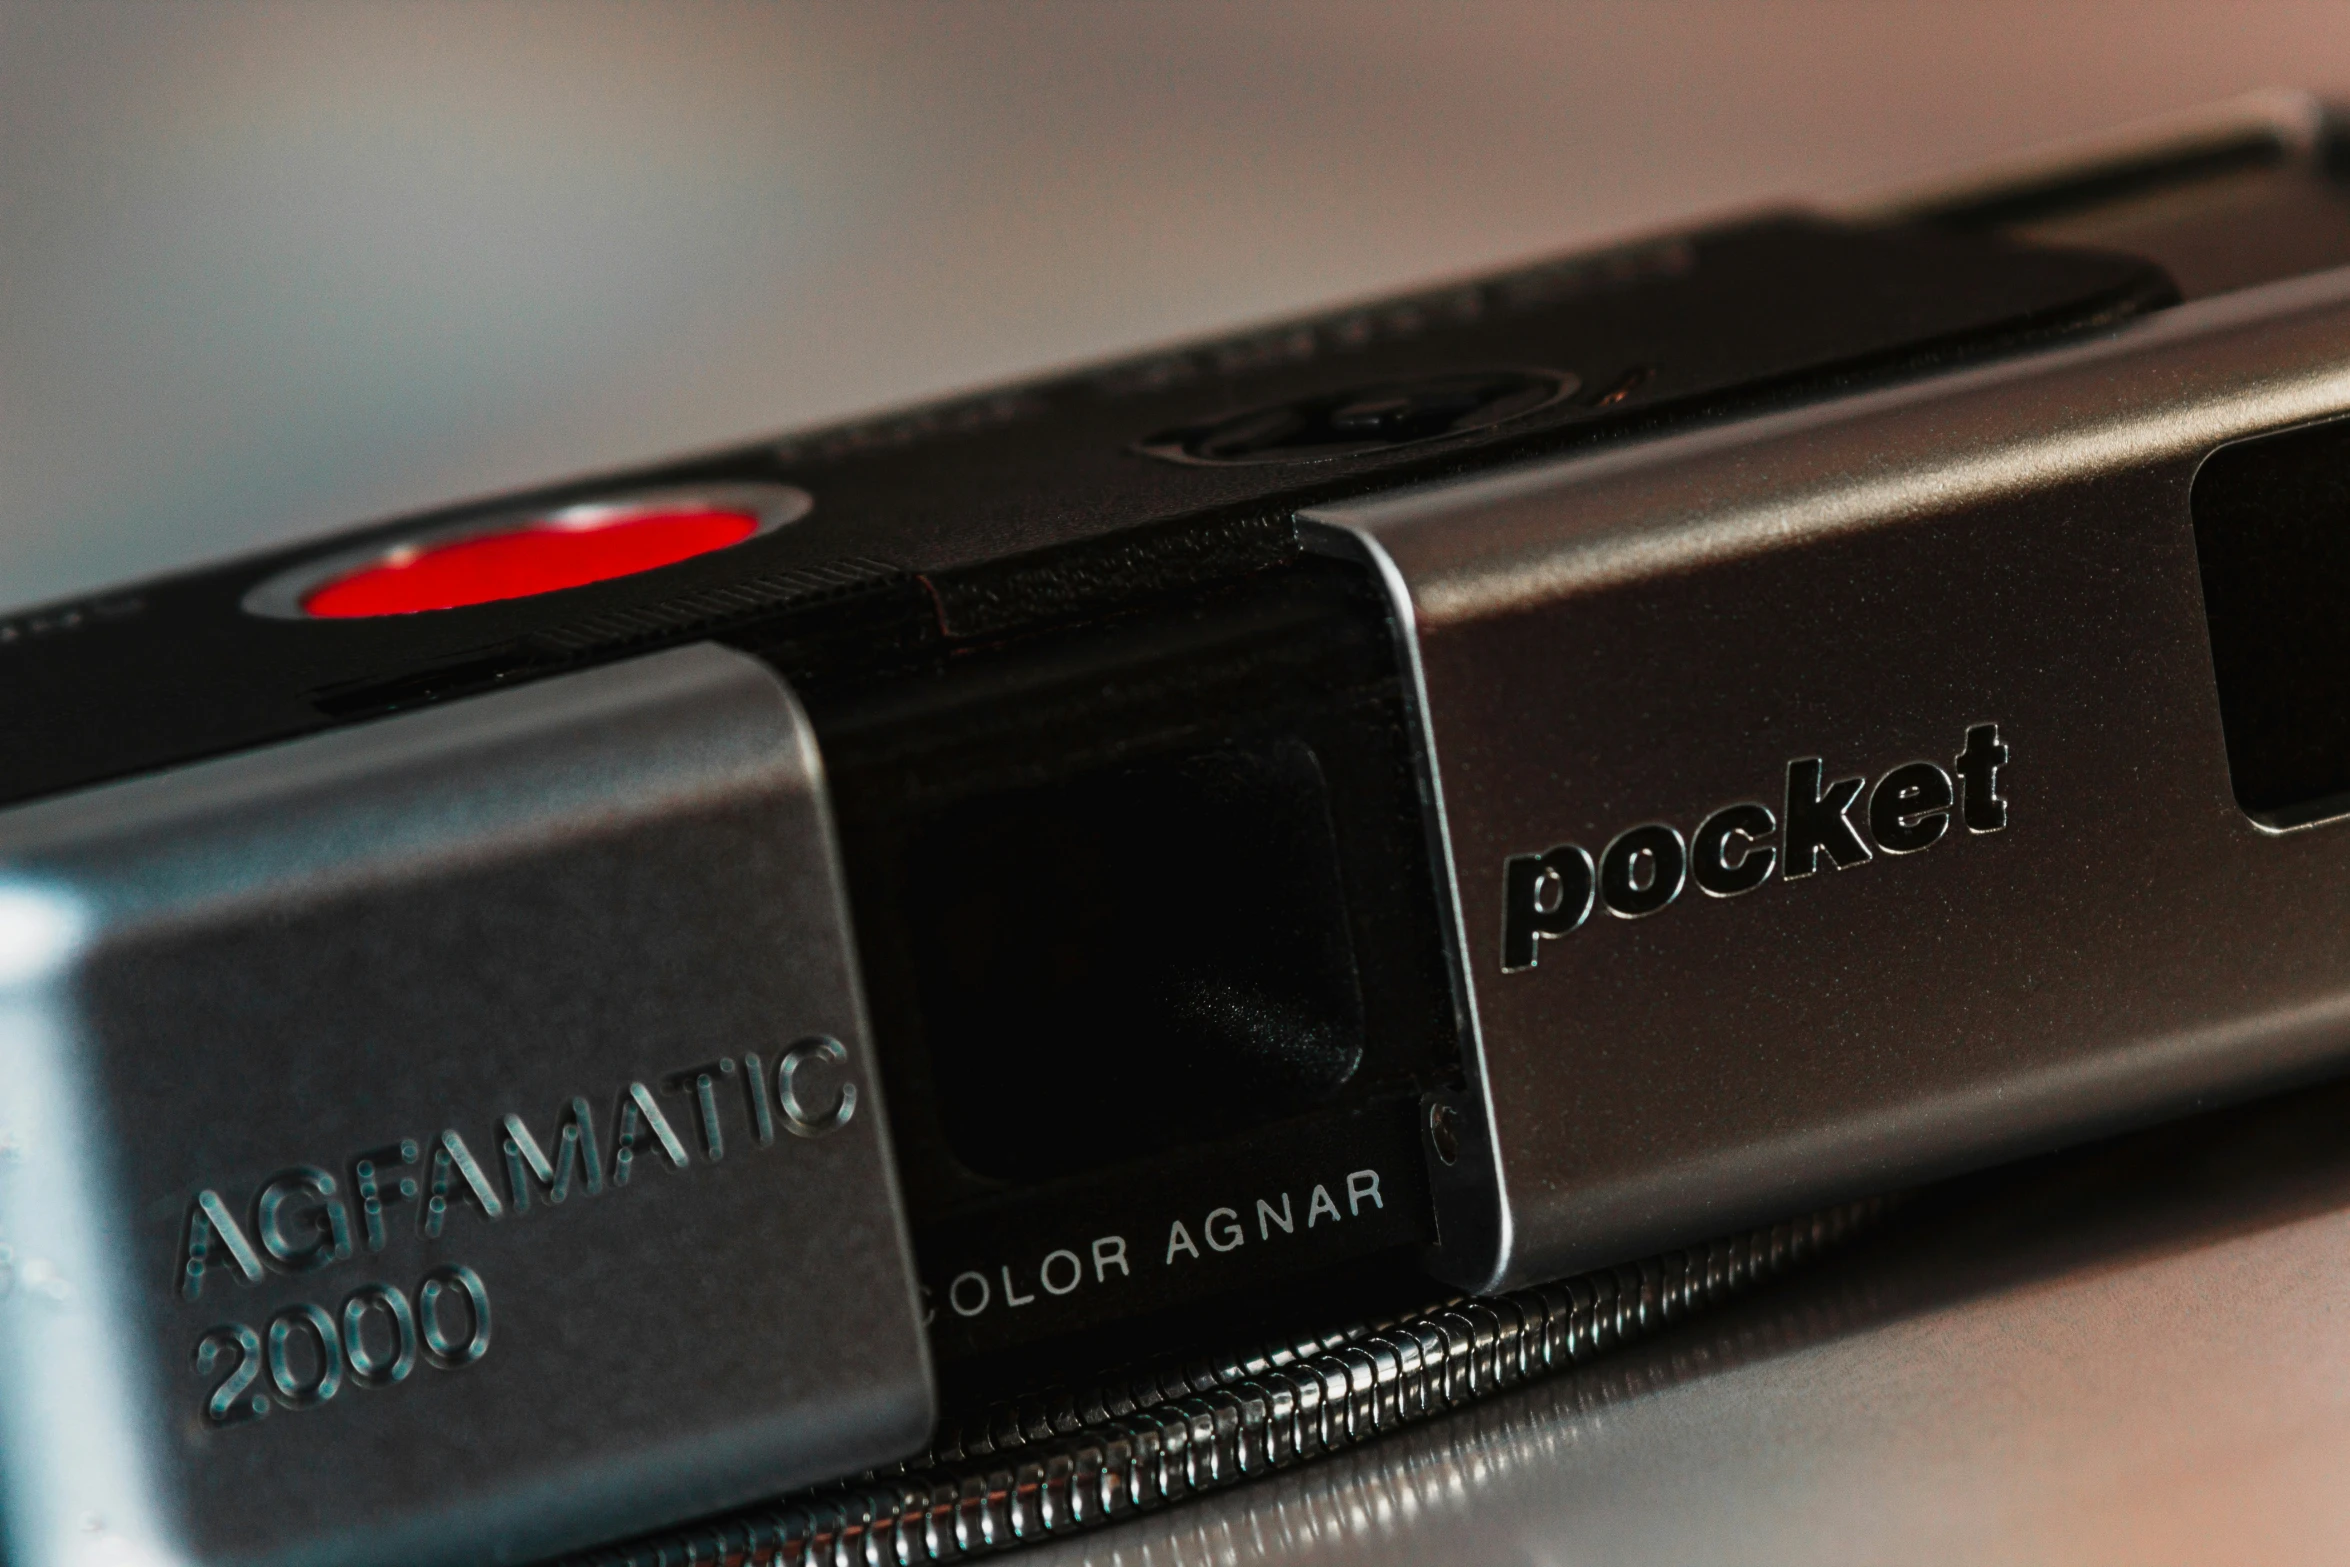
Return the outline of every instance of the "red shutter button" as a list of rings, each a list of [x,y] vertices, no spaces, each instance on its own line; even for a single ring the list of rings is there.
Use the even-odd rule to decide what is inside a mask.
[[[624,577],[723,549],[805,514],[811,504],[804,492],[777,486],[741,486],[701,491],[649,493],[579,504],[550,511],[508,514],[425,531],[409,539],[336,554],[276,576],[248,594],[244,605],[251,612],[286,618],[350,619],[434,611],[515,599]]]

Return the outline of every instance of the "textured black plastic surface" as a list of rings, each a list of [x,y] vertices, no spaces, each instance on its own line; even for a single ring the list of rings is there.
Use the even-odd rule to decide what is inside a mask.
[[[2133,315],[2174,297],[2158,268],[2127,258],[1902,228],[1852,228],[1796,215],[1578,257],[934,407],[413,518],[17,617],[0,630],[1,800],[22,799],[752,622],[791,629],[783,663],[794,678],[842,660],[870,670],[905,643],[949,644],[1115,603],[1138,589],[1228,572],[1263,558],[1248,522],[1307,502],[1605,438],[1612,433],[1808,394],[2003,349]],[[430,614],[333,623],[262,620],[237,608],[251,586],[317,554],[530,503],[556,504],[645,485],[786,481],[816,497],[808,517],[741,546],[640,576],[531,599]],[[1168,463],[1136,449],[1155,433],[1262,405],[1430,374],[1498,366],[1552,368],[1579,378],[1576,396],[1460,437],[1315,461],[1216,467]]]

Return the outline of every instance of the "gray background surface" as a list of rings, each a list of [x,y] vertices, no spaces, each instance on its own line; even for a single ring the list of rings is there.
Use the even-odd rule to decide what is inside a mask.
[[[2350,89],[2350,13],[2339,6],[1452,5],[1399,12],[1366,4],[607,5],[25,4],[0,5],[0,606],[14,606],[463,496],[720,443],[1679,220],[1791,197],[1846,195],[2271,83]]]
[[[426,504],[821,419],[1782,196],[1853,195],[2059,137],[2277,82],[2350,92],[2350,10],[2337,5],[1448,7],[1139,5],[524,7],[31,4],[0,10],[0,603],[20,604]],[[2124,1246],[2094,1219],[2037,1241],[2032,1267],[1915,1274],[1929,1283],[1790,1297],[1744,1320],[1764,1349],[1703,1337],[1593,1383],[1556,1384],[1474,1417],[1036,1561],[1659,1562],[2340,1562],[2350,1542],[2350,1185],[2336,1183],[2287,1213],[2255,1205],[2206,1224],[2155,1216]],[[1967,1241],[1978,1258],[2014,1255],[1995,1227]]]
[[[1350,1567],[1648,1567],[1963,1563],[2105,1567],[2342,1563],[2350,1552],[2350,1154],[2336,1130],[2350,1114],[2350,1097],[2337,1088],[2234,1118],[2212,1147],[2142,1146],[2091,1174],[2059,1165],[2003,1177],[1954,1210],[1911,1212],[1840,1258],[1617,1355],[1347,1456],[1029,1557],[1024,1567],[1247,1567],[1271,1561]]]

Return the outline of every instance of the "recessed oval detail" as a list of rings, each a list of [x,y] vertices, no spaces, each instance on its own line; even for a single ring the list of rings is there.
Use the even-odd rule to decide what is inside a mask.
[[[244,609],[271,618],[349,620],[432,612],[510,601],[631,576],[727,549],[807,514],[813,503],[805,492],[785,486],[728,486],[628,494],[546,509],[518,510],[425,529],[405,538],[337,552],[272,577],[245,595]]]

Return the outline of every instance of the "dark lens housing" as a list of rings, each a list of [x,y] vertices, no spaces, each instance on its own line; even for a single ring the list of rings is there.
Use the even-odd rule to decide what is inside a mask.
[[[910,929],[948,1147],[975,1174],[1017,1181],[1069,1174],[1262,1125],[1327,1104],[1352,1080],[1365,1054],[1362,1009],[1326,785],[1314,753],[1293,736],[1265,743],[1133,760],[1059,784],[967,800],[945,810],[921,836],[909,869]]]
[[[1282,1289],[1345,1267],[1420,1278],[1417,1250],[1432,1239],[1420,1096],[1459,1079],[1458,1037],[1404,678],[1383,595],[1363,565],[1293,549],[1285,559],[1193,586],[1159,586],[1084,617],[958,646],[889,677],[803,688],[825,749],[888,1101],[938,1356],[946,1365],[1049,1340],[1145,1313],[1262,1310]],[[1124,1267],[1097,1265],[1094,1246],[1114,1241]]]

